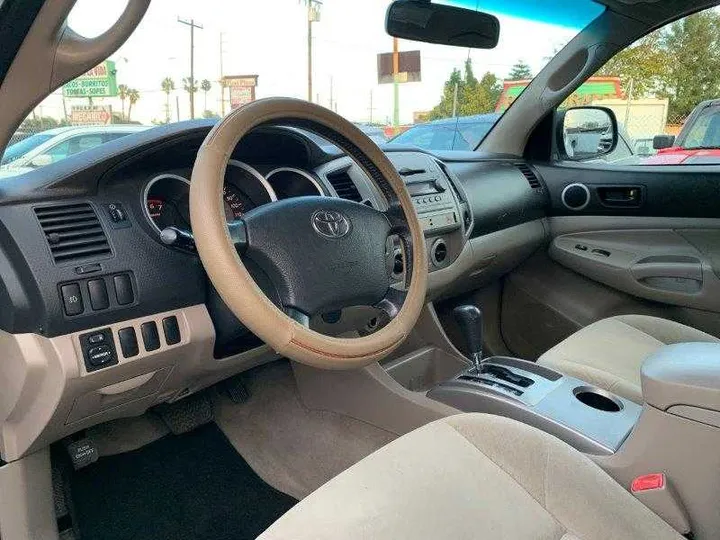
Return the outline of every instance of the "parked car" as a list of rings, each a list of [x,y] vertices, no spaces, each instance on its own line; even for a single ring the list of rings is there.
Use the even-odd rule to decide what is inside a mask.
[[[147,126],[135,125],[111,125],[104,126],[63,127],[47,130],[25,138],[9,146],[0,160],[0,170],[10,171],[10,175],[17,174],[39,167],[60,161],[70,156],[121,137],[147,129]]]
[[[427,150],[435,151],[462,150],[473,151],[500,117],[500,113],[484,114],[436,120],[414,126],[390,140],[390,144],[412,145]]]
[[[470,151],[474,150],[487,134],[501,116],[500,112],[461,117],[441,119],[432,121],[414,126],[390,140],[389,144],[413,145],[429,151]],[[623,126],[619,126],[618,143],[614,151],[599,158],[591,158],[590,161],[615,162],[619,164],[633,164],[639,162],[639,157],[633,149],[635,144]],[[605,143],[602,134],[591,131],[575,134],[576,148],[587,148],[588,155],[595,156],[597,147]]]
[[[701,102],[692,112],[687,119],[676,139],[673,135],[658,135],[653,140],[653,147],[657,150],[657,154],[643,161],[644,164],[670,165],[683,163],[688,164],[720,164],[720,98]]]

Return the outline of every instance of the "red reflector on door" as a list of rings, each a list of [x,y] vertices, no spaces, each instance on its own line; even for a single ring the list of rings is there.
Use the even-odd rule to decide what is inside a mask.
[[[662,473],[654,473],[637,477],[632,481],[631,488],[631,492],[636,492],[663,488],[665,484],[665,475]]]

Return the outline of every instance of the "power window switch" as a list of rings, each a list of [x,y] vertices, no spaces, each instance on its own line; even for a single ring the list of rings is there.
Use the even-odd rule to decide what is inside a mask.
[[[153,320],[142,324],[141,327],[141,333],[146,352],[153,351],[160,348],[160,342],[157,325]]]
[[[71,284],[62,285],[60,289],[63,304],[66,315],[71,316],[78,315],[84,312],[84,307],[79,284],[77,283],[69,283]]]
[[[133,327],[126,327],[128,328],[123,328],[118,331],[118,337],[120,344],[123,357],[130,358],[139,354],[139,348],[136,334]]]

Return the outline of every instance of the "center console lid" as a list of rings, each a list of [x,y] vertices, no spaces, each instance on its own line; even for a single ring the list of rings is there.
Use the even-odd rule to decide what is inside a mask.
[[[644,401],[655,408],[675,414],[715,425],[720,425],[720,343],[682,343],[663,347],[646,359],[642,368],[642,387]],[[703,416],[704,420],[698,420],[697,415]],[[716,421],[708,421],[714,417]]]

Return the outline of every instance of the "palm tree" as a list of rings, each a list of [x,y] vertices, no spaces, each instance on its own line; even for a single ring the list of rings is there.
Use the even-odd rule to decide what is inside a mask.
[[[162,80],[161,85],[162,91],[166,93],[166,123],[170,123],[170,95],[175,89],[175,85],[174,81],[171,77],[167,77]]]
[[[127,89],[127,97],[129,100],[129,104],[127,120],[130,121],[131,117],[131,111],[133,106],[140,98],[140,94],[138,90],[134,89]]]
[[[190,113],[191,119],[194,119],[194,94],[197,92],[198,88],[197,84],[195,80],[188,77],[184,77],[183,82],[184,90],[189,93],[190,109]]]
[[[211,90],[212,86],[211,82],[207,79],[203,79],[200,86],[201,89],[204,93],[204,106],[203,110],[207,112],[207,95],[210,90]]]
[[[125,101],[127,97],[128,90],[128,86],[124,84],[120,84],[118,87],[118,95],[121,100],[121,116],[124,120],[125,116]]]

